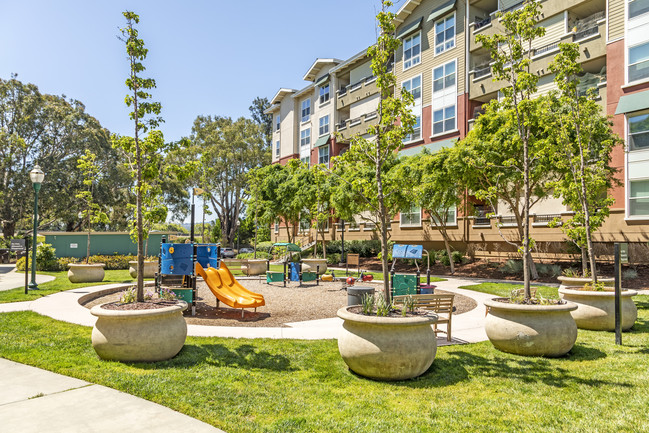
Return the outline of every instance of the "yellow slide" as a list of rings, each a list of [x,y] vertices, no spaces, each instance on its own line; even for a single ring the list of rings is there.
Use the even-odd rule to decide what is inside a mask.
[[[205,270],[197,261],[196,266],[196,271],[204,280],[208,287],[218,300],[233,308],[255,308],[266,305],[263,295],[252,292],[243,287],[234,277],[225,264],[221,261],[219,269],[209,267]]]

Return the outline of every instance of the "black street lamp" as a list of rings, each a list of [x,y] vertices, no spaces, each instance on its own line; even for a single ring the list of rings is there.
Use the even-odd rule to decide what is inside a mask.
[[[33,240],[32,245],[32,252],[31,281],[29,285],[29,290],[37,290],[38,288],[36,281],[36,254],[37,250],[36,246],[37,242],[38,214],[38,195],[44,178],[44,174],[40,167],[37,164],[30,173],[30,178],[33,184],[34,192],[34,217],[32,237]]]

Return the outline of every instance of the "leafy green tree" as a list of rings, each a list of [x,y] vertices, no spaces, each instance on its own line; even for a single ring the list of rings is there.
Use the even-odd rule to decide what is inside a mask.
[[[472,189],[476,196],[493,202],[497,198],[504,199],[517,219],[522,246],[518,248],[523,256],[524,296],[526,301],[530,299],[530,273],[533,266],[531,255],[533,241],[530,236],[530,209],[534,202],[539,200],[549,191],[543,187],[547,176],[552,171],[544,152],[547,147],[545,136],[538,134],[544,122],[540,115],[543,98],[533,98],[537,90],[538,76],[531,71],[533,41],[545,33],[544,27],[538,25],[541,8],[540,3],[527,0],[523,7],[497,16],[506,31],[490,35],[477,35],[475,39],[491,52],[493,80],[507,84],[501,89],[503,95],[502,102],[492,101],[476,122],[476,126],[465,138],[465,149],[469,155],[466,161],[469,165],[473,162],[470,179],[477,184]],[[482,155],[480,148],[488,151]]]
[[[614,183],[616,169],[611,166],[611,154],[614,148],[623,142],[611,131],[611,124],[601,112],[601,108],[594,100],[592,94],[586,95],[580,94],[578,77],[582,72],[582,68],[577,61],[580,55],[578,43],[563,43],[559,45],[560,50],[549,68],[555,74],[555,82],[559,90],[559,96],[550,110],[552,122],[547,122],[547,134],[556,136],[556,146],[551,154],[555,168],[564,173],[563,177],[552,184],[555,193],[563,198],[563,203],[569,206],[575,214],[561,226],[563,232],[581,248],[583,274],[587,275],[589,264],[593,283],[597,283],[596,257],[593,245],[592,234],[602,225],[609,214],[610,207],[614,200],[607,193]]]
[[[381,242],[381,251],[384,285],[384,297],[390,299],[388,267],[388,227],[394,214],[388,203],[399,191],[399,184],[385,185],[389,170],[394,163],[396,151],[400,148],[406,135],[411,133],[416,120],[409,107],[413,102],[413,96],[408,92],[403,90],[397,98],[393,92],[396,82],[395,76],[391,71],[391,64],[394,53],[402,43],[395,36],[395,13],[388,11],[393,3],[389,1],[383,1],[381,9],[376,18],[380,32],[377,43],[368,49],[373,75],[377,77],[376,81],[380,96],[377,109],[378,123],[368,128],[366,138],[360,135],[352,138],[350,148],[343,156],[334,159],[334,172],[339,175],[341,182],[364,203],[364,209],[376,217],[377,228]],[[374,172],[371,178],[365,176],[369,168]]]
[[[157,127],[163,121],[159,115],[161,111],[161,103],[150,101],[152,96],[148,91],[156,87],[155,79],[141,77],[145,69],[143,64],[148,52],[144,45],[144,41],[138,37],[138,30],[133,26],[139,23],[139,16],[132,11],[126,11],[122,13],[126,20],[126,26],[120,30],[125,44],[130,69],[126,84],[131,93],[127,94],[125,101],[127,106],[133,109],[129,116],[134,123],[134,137],[113,137],[113,145],[123,151],[127,158],[127,162],[135,182],[136,209],[135,232],[137,239],[137,265],[138,269],[137,288],[137,302],[144,302],[143,280],[144,272],[144,204],[145,198],[150,205],[157,204],[157,190],[147,183],[146,178],[152,178],[156,176],[157,161],[164,148],[164,140],[159,132],[148,134],[143,139],[142,135]]]
[[[271,149],[272,139],[272,124],[273,118],[272,114],[265,114],[264,112],[270,107],[270,103],[266,97],[256,97],[249,108],[251,114],[252,120],[260,126],[264,135],[264,138],[267,149]]]
[[[102,211],[101,207],[93,198],[93,186],[98,182],[100,175],[100,169],[96,162],[97,156],[88,150],[86,150],[85,155],[79,158],[77,167],[84,176],[83,182],[87,189],[81,191],[75,196],[83,203],[82,218],[86,220],[87,228],[87,247],[86,264],[89,263],[91,239],[92,224],[107,224],[109,221],[107,214]]]

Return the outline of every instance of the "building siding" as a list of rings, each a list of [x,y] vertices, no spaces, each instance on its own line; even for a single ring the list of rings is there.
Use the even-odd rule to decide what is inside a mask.
[[[625,0],[608,0],[608,41],[614,41],[624,37],[625,29]]]

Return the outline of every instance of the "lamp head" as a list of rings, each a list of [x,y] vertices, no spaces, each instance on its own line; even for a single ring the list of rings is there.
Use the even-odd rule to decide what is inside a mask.
[[[33,184],[40,184],[43,182],[44,178],[44,174],[39,165],[36,165],[30,173],[30,178]]]

